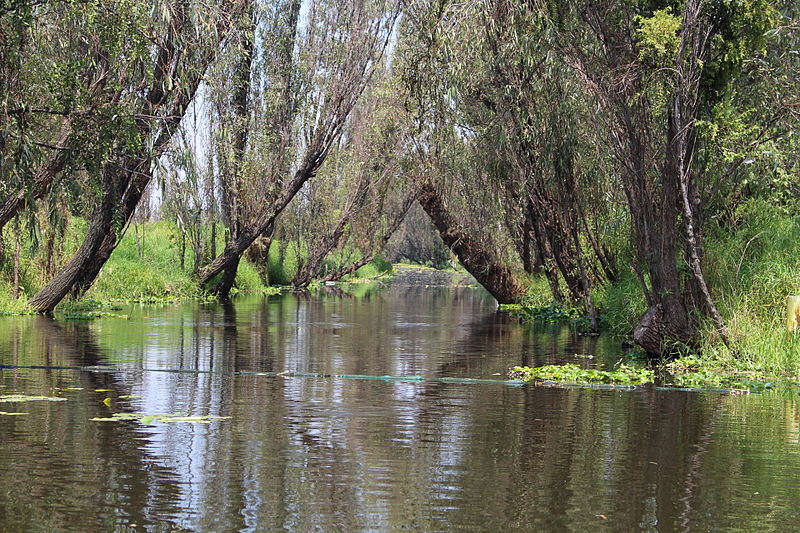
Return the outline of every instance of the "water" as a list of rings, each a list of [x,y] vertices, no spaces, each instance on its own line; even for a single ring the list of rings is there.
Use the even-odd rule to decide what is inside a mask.
[[[558,389],[503,384],[276,377],[256,373],[285,372],[441,377],[497,378],[513,365],[586,360],[573,354],[592,354],[612,362],[618,357],[618,341],[577,337],[567,328],[532,328],[496,311],[493,301],[477,290],[396,286],[382,291],[357,286],[355,295],[335,293],[242,298],[228,306],[212,303],[125,309],[131,320],[106,319],[85,323],[38,317],[0,318],[0,363],[8,365],[114,366],[115,372],[29,369],[0,369],[0,392],[67,397],[65,402],[0,403],[0,411],[28,412],[23,416],[0,415],[0,531],[748,531],[788,531],[800,524],[800,412],[794,392],[736,397],[710,393]],[[119,412],[231,416],[208,424],[90,421]]]

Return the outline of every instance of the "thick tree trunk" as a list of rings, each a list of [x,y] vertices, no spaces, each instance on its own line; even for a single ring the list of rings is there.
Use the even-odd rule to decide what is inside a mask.
[[[236,276],[238,271],[238,266],[240,259],[240,257],[229,264],[224,270],[220,279],[211,292],[216,295],[224,298],[228,296],[235,283]]]
[[[15,247],[13,269],[13,283],[14,287],[13,292],[13,296],[16,300],[20,295],[20,237],[19,218],[15,217],[14,231],[15,241]]]
[[[110,175],[110,169],[105,169],[104,174],[104,191],[102,199],[93,218],[83,243],[67,263],[51,281],[30,300],[29,304],[39,312],[51,312],[57,304],[79,284],[80,280],[86,277],[89,270],[98,272],[105,261],[101,249],[106,238],[112,230],[113,214],[115,204],[113,187],[110,182],[114,180]]]
[[[455,253],[464,267],[501,304],[517,303],[524,294],[525,290],[523,286],[509,268],[499,262],[491,253],[459,227],[455,219],[447,210],[438,192],[429,182],[422,187],[419,199],[420,204],[432,220],[445,244]]]

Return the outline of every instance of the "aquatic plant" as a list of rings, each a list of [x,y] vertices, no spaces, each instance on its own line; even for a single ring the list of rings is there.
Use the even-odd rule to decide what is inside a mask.
[[[131,413],[116,413],[109,417],[101,417],[91,418],[90,421],[113,422],[117,422],[129,420],[134,420],[146,425],[154,422],[165,423],[196,423],[207,424],[214,420],[221,420],[230,419],[230,416],[217,416],[213,415],[193,416],[185,416],[173,414],[153,414]]]
[[[46,401],[57,402],[66,401],[66,398],[59,397],[37,396],[27,395],[14,394],[10,395],[0,395],[0,403],[10,403],[34,401]]]
[[[509,377],[526,381],[539,381],[563,383],[636,385],[650,383],[654,380],[655,374],[653,370],[620,364],[616,365],[613,370],[587,369],[571,363],[560,365],[546,365],[538,367],[513,367],[509,373]]]
[[[660,381],[665,385],[686,388],[722,388],[736,390],[759,391],[773,388],[773,384],[767,380],[764,374],[751,371],[720,367],[718,363],[708,357],[701,357],[694,355],[688,355],[668,363],[660,368]]]

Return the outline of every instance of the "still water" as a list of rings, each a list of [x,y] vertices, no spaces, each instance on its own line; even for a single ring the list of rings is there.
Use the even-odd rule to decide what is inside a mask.
[[[352,292],[239,298],[231,305],[211,303],[125,308],[130,320],[107,318],[87,323],[39,317],[0,318],[0,364],[24,366],[104,366],[104,370],[0,369],[0,395],[19,394],[65,397],[61,402],[0,403],[0,411],[29,413],[20,416],[0,415],[0,531],[512,531],[790,531],[800,527],[800,414],[796,394],[788,391],[738,397],[711,393],[541,388],[494,383],[456,383],[431,380],[443,377],[496,378],[513,365],[573,361],[578,353],[615,361],[619,352],[617,342],[577,337],[567,328],[536,329],[496,310],[494,302],[479,290],[467,288],[397,287],[356,287]],[[231,417],[206,424],[90,420],[123,412]],[[429,377],[427,381],[402,381],[258,375],[272,372]]]

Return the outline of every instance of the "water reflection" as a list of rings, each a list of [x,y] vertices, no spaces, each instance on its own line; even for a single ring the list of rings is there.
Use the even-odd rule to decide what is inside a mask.
[[[59,403],[0,404],[0,410],[29,411],[28,416],[0,416],[0,500],[0,531],[110,531],[123,529],[222,531],[385,531],[522,530],[547,531],[654,531],[782,529],[798,519],[798,408],[794,397],[786,395],[740,397],[655,391],[630,392],[343,379],[276,378],[232,371],[294,371],[344,374],[488,377],[515,364],[563,360],[593,350],[614,355],[611,342],[578,338],[566,329],[535,330],[495,311],[493,302],[474,290],[424,290],[399,288],[357,297],[333,293],[314,297],[294,295],[172,307],[131,309],[131,321],[66,322],[43,317],[0,319],[0,363],[19,365],[120,365],[116,372],[26,369],[0,370],[0,393],[59,394],[70,399]],[[205,425],[90,422],[114,412],[222,414],[233,418]]]

